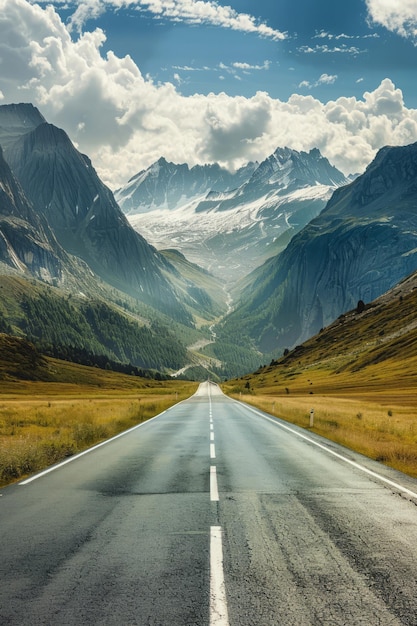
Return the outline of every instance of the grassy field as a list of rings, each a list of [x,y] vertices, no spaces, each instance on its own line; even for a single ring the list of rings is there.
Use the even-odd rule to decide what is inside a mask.
[[[232,396],[271,414],[316,433],[417,478],[417,444],[416,393],[410,389],[399,389],[395,391],[379,393],[373,397],[368,391],[362,396],[356,393],[352,395],[336,391],[332,394],[281,394],[276,392],[262,393],[258,391],[252,394],[246,393],[241,394],[231,393]],[[310,428],[310,412],[314,409],[314,426]]]
[[[309,430],[310,411],[314,408],[314,432],[417,478],[417,284],[417,274],[386,295],[361,311],[348,312],[308,341],[253,373],[222,385],[224,392]],[[193,393],[198,384],[179,381],[157,381],[122,375],[45,358],[24,341],[0,333],[0,484],[5,484],[27,475],[143,421]]]
[[[327,438],[417,478],[417,361],[413,360],[407,363],[403,361],[377,364],[359,372],[348,372],[338,373],[319,364],[303,368],[299,365],[285,369],[279,366],[263,368],[255,375],[223,385],[224,391],[234,397],[257,407],[273,415],[310,430],[310,412],[314,409],[314,425],[311,430]],[[250,389],[245,386],[249,381]]]
[[[139,378],[76,365],[51,359],[43,360],[44,365],[53,376],[53,380],[18,380],[11,376],[0,378],[0,485],[3,486],[42,469],[146,420],[194,393],[198,384],[181,381],[158,381]]]
[[[250,375],[221,385],[225,392],[287,421],[309,429],[310,411],[314,408],[314,432],[417,478],[417,321],[415,313],[417,309],[417,277],[414,276],[380,299],[369,305],[364,312],[351,311],[300,346]]]

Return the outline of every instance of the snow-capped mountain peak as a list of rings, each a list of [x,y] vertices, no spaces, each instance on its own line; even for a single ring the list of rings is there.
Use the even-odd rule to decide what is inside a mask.
[[[249,272],[269,257],[283,249],[291,237],[322,210],[335,188],[349,182],[317,149],[301,153],[286,147],[278,149],[260,164],[252,163],[232,174],[215,164],[190,168],[186,165],[175,165],[162,158],[149,168],[135,177],[122,189],[116,192],[116,198],[132,225],[159,249],[176,247],[191,260],[204,266],[215,274],[234,281]]]
[[[143,213],[162,208],[169,210],[174,210],[179,208],[189,201],[198,197],[203,197],[212,190],[222,192],[234,189],[247,181],[257,166],[257,163],[250,163],[233,174],[217,164],[205,165],[197,165],[191,168],[186,164],[173,164],[162,157],[145,170],[140,172],[130,179],[126,186],[115,191],[115,197],[123,211],[128,214],[135,213]]]

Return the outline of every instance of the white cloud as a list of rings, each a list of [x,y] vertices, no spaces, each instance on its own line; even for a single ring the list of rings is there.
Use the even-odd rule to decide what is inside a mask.
[[[364,35],[349,35],[342,33],[335,35],[326,31],[322,30],[314,35],[313,39],[320,39],[339,40],[343,39],[350,40],[357,40],[373,38],[379,38],[379,35],[377,33],[373,33]]]
[[[193,67],[185,65],[186,66],[172,66],[172,69],[180,71],[185,71],[189,72],[198,71],[205,71],[209,69],[210,68],[203,67],[201,68],[197,67]]]
[[[175,65],[171,67],[173,70],[189,72],[194,72],[213,71],[218,72],[219,70],[227,72],[231,74],[235,74],[237,69],[247,73],[254,71],[266,71],[270,69],[271,61],[266,60],[261,64],[252,64],[245,62],[234,62],[230,65],[220,62],[217,66],[213,67],[204,66],[202,67],[194,67],[186,65],[182,66]]]
[[[328,75],[326,72],[319,77],[318,82],[317,80],[318,85],[327,84],[334,84],[337,79],[337,75]]]
[[[390,31],[395,32],[404,37],[409,37],[415,40],[417,39],[417,0],[366,0],[369,15],[373,22],[380,24]]]
[[[325,73],[320,76],[318,80],[313,83],[309,81],[305,80],[299,83],[299,88],[306,88],[310,89],[318,87],[322,85],[326,85],[334,84],[339,76],[335,75],[329,75]]]
[[[271,62],[267,60],[261,65],[257,64],[251,64],[244,62],[236,62],[232,63],[232,67],[237,69],[246,70],[244,71],[261,70],[269,70],[270,68]]]
[[[103,180],[114,188],[162,156],[177,163],[187,162],[191,165],[217,161],[232,169],[250,160],[265,158],[279,146],[287,146],[301,151],[316,147],[345,173],[362,171],[375,155],[376,150],[386,144],[401,145],[417,141],[417,111],[406,107],[400,90],[387,78],[373,91],[365,92],[362,99],[342,98],[324,103],[310,95],[293,94],[286,102],[271,98],[267,93],[259,92],[251,98],[233,97],[224,93],[184,97],[171,83],[157,84],[143,75],[130,57],[119,58],[111,52],[104,56],[101,49],[106,35],[99,29],[81,34],[73,42],[67,29],[52,7],[42,8],[25,0],[0,0],[0,90],[4,97],[3,102],[31,101],[38,107],[47,120],[65,129],[81,151],[89,155]],[[324,74],[317,80],[323,84],[336,80],[336,76]]]
[[[286,38],[286,34],[270,27],[266,24],[261,22],[251,15],[238,12],[228,5],[224,6],[213,0],[49,0],[50,4],[76,7],[75,11],[70,20],[70,26],[81,32],[87,20],[96,17],[110,7],[118,9],[126,7],[134,7],[150,13],[159,18],[165,18],[175,21],[196,24],[209,24],[238,31],[257,34],[258,36],[275,40],[281,40]]]
[[[313,47],[306,45],[297,49],[304,54],[347,54],[356,56],[362,53],[366,52],[366,50],[362,50],[355,46],[351,46],[349,47],[343,44],[340,46],[336,46],[330,47],[326,44],[324,45],[317,45]]]
[[[261,36],[278,40],[285,38],[285,34],[259,22],[256,18],[248,14],[239,13],[229,6],[223,6],[212,0],[207,1],[199,0],[135,0],[135,2],[127,0],[106,0],[106,2],[128,5],[136,4],[157,15],[193,23],[206,23],[238,31],[255,33]]]
[[[104,12],[105,8],[102,0],[81,0],[78,5],[74,13],[70,19],[70,28],[74,28],[80,32],[82,31],[83,26],[88,19],[93,19],[98,17]],[[58,4],[60,1],[58,0]]]

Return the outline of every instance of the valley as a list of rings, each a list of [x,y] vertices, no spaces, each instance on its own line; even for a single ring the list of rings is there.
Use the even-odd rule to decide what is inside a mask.
[[[87,157],[78,153],[63,131],[48,124],[39,111],[30,105],[0,105],[0,326],[4,356],[0,366],[0,392],[7,421],[3,442],[14,450],[18,423],[39,437],[40,426],[14,414],[21,396],[26,407],[48,397],[47,414],[52,406],[90,404],[101,406],[125,394],[126,418],[120,419],[120,429],[143,416],[135,410],[135,394],[156,413],[162,408],[156,397],[167,394],[168,406],[193,388],[188,379],[220,381],[228,393],[305,427],[307,407],[314,401],[316,411],[315,432],[417,476],[413,429],[408,406],[415,398],[415,304],[417,172],[417,145],[382,149],[363,175],[348,180],[314,149],[306,154],[280,147],[263,163],[251,163],[232,174],[215,165],[190,168],[160,160],[113,194],[100,181]],[[34,448],[49,450],[41,464],[62,456],[75,444],[59,443],[51,433]],[[110,435],[105,426],[93,425],[80,413],[78,418],[90,444]]]
[[[417,82],[417,0],[300,1],[142,0],[0,0],[0,537],[0,626],[417,626]]]
[[[417,430],[415,416],[417,377],[417,329],[415,312],[417,305],[417,273],[415,272],[367,306],[348,311],[308,340],[282,356],[252,373],[224,384],[224,389],[234,397],[329,439],[412,476],[417,477]],[[313,426],[309,421],[312,408],[314,412]]]
[[[29,104],[0,105],[0,201],[0,282],[4,297],[0,304],[0,330],[28,339],[46,355],[117,369],[148,372],[150,376],[222,380],[247,374],[304,342],[360,302],[369,303],[417,269],[415,212],[417,165],[417,145],[381,149],[362,176],[345,177],[315,147],[306,153],[280,146],[262,162],[251,162],[232,173],[217,164],[190,167],[169,162],[163,157],[113,193],[101,182],[88,157],[79,153],[64,131],[48,123],[39,110]]]
[[[215,175],[210,166],[188,169],[187,165],[176,165],[161,159],[147,170],[132,178],[125,187],[116,191],[115,196],[133,227],[158,249],[173,247],[178,249],[188,258],[225,282],[229,289],[268,259],[283,250],[293,235],[321,211],[335,188],[349,181],[314,149],[308,154],[285,149],[278,150],[261,164],[250,164],[237,172],[233,178],[225,177],[226,171],[217,170]]]

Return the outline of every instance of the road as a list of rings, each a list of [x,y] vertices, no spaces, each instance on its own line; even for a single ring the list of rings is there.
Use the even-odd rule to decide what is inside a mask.
[[[417,625],[417,481],[309,433],[225,397],[215,385],[204,382],[195,396],[136,428],[65,463],[0,491],[0,624],[10,626],[82,626],[88,624],[111,626],[342,626],[378,626]]]

